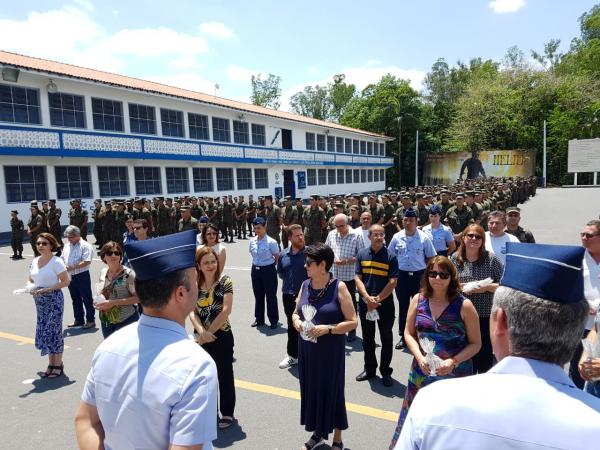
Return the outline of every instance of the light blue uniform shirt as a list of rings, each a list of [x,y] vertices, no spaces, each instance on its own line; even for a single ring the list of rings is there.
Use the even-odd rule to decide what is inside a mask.
[[[423,227],[422,230],[432,241],[434,245],[435,251],[446,251],[448,248],[448,243],[454,242],[454,237],[450,227],[440,224],[437,228],[433,228],[431,224],[430,224]]]
[[[174,321],[153,317],[143,314],[137,322],[114,333],[99,346],[95,353],[81,398],[87,404],[96,406],[105,434],[104,448],[108,450],[165,449],[171,444],[186,446],[202,444],[204,449],[212,449],[212,442],[217,436],[217,374],[215,364],[210,356],[188,336],[186,330]]]
[[[413,236],[406,236],[405,230],[400,231],[394,235],[388,248],[391,252],[397,256],[399,270],[403,271],[414,272],[426,269],[426,260],[437,255],[437,253],[430,238],[422,231],[417,229]]]
[[[249,244],[249,251],[252,257],[252,264],[256,266],[267,266],[275,263],[275,257],[279,252],[279,246],[274,239],[265,234],[264,238],[259,240],[256,236],[252,238]]]

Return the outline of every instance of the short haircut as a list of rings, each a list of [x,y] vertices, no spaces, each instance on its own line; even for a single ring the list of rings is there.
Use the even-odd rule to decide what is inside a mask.
[[[302,226],[298,224],[292,224],[294,225],[290,225],[287,229],[287,234],[290,238],[291,237],[294,231],[298,230],[302,231]]]
[[[322,243],[315,243],[315,244],[307,246],[304,252],[305,254],[305,258],[309,258],[313,260],[316,264],[320,264],[324,260],[326,264],[326,270],[329,271],[334,261],[335,256],[333,250],[328,246]]]
[[[544,361],[562,366],[569,362],[580,340],[589,311],[589,303],[585,300],[574,303],[565,304],[543,299],[505,286],[499,286],[494,295],[494,301],[491,313],[495,317],[499,308],[503,309],[507,318],[509,336],[513,355]]]
[[[133,221],[133,225],[140,225],[144,228],[148,228],[149,226],[148,222],[146,219],[140,218]]]
[[[135,290],[139,298],[140,304],[145,307],[161,310],[167,305],[172,294],[178,287],[183,286],[188,292],[191,288],[190,282],[186,268],[182,270],[171,272],[157,278],[146,280],[135,279]]]
[[[490,218],[494,218],[494,217],[499,219],[503,222],[506,223],[506,216],[505,212],[496,210],[489,213],[488,218],[488,223]]]
[[[369,237],[371,236],[373,231],[377,229],[379,229],[382,231],[384,231],[384,229],[382,225],[378,224],[372,224],[368,231],[368,235]]]
[[[447,292],[448,300],[451,301],[455,299],[461,293],[461,289],[457,270],[453,263],[446,257],[441,255],[439,255],[430,259],[427,265],[425,272],[421,281],[421,288],[420,293],[424,296],[428,298],[433,294],[433,288],[430,283],[428,275],[429,271],[433,270],[434,266],[436,265],[441,269],[449,273],[450,275],[450,281]]]
[[[347,225],[349,221],[348,216],[342,213],[339,213],[334,216],[333,222],[335,223],[335,221],[339,219],[343,219],[344,221],[344,225]]]
[[[47,232],[42,232],[36,237],[35,241],[41,237],[42,238],[46,240],[50,243],[52,253],[53,252],[55,252],[59,250],[60,246],[56,238],[51,234]]]
[[[68,237],[69,236],[79,236],[81,235],[81,231],[80,230],[77,226],[73,225],[68,225],[70,226],[67,226],[64,232],[64,236]]]
[[[586,226],[591,227],[595,227],[597,231],[600,231],[600,220],[596,219],[589,221],[586,225]]]
[[[117,242],[113,241],[107,241],[102,247],[99,254],[101,261],[106,262],[105,259],[106,253],[110,251],[114,251],[116,250],[121,253],[121,261],[123,257],[123,248],[121,244]]]

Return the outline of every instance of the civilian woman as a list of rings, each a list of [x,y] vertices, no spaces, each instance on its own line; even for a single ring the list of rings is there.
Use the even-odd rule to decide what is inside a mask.
[[[308,338],[315,338],[316,342],[300,340],[299,353],[299,375],[301,399],[301,424],[305,426],[306,431],[314,433],[304,445],[304,450],[309,450],[323,444],[329,433],[334,432],[332,449],[342,450],[344,446],[342,442],[342,431],[348,428],[344,391],[345,381],[345,334],[357,327],[357,319],[352,299],[348,290],[344,283],[333,278],[329,271],[334,261],[334,253],[332,249],[321,243],[305,247],[305,262],[308,278],[302,285],[296,303],[296,308],[292,316],[294,326],[300,334],[304,330],[305,310],[310,309],[317,310],[311,321],[315,326],[307,330]]]
[[[135,274],[133,270],[123,265],[123,250],[120,244],[113,241],[109,241],[103,245],[100,251],[100,258],[107,265],[101,271],[99,280],[102,286],[102,293],[108,301],[94,304],[95,309],[100,311],[101,326],[104,339],[119,329],[137,321],[140,317],[136,306],[139,301],[135,291]]]
[[[197,342],[211,355],[217,367],[219,388],[219,407],[221,415],[218,421],[219,428],[224,429],[230,427],[234,420],[234,412],[236,399],[233,368],[234,338],[229,321],[233,300],[233,289],[231,277],[222,274],[222,268],[215,250],[208,246],[204,246],[196,251],[196,266],[198,273],[198,299],[195,310],[189,315],[193,325]]]
[[[473,304],[461,294],[461,290],[456,269],[446,256],[436,256],[428,262],[426,271],[421,282],[421,291],[412,298],[409,308],[404,336],[407,347],[414,356],[408,379],[408,384],[399,419],[390,448],[394,448],[412,402],[419,389],[440,379],[467,376],[473,373],[472,357],[479,351],[481,344],[478,316]],[[422,339],[427,339],[434,344],[432,352],[441,359],[440,365],[433,376],[422,347]]]
[[[217,226],[211,223],[207,223],[204,227],[201,234],[203,244],[198,245],[197,248],[199,249],[207,246],[213,249],[217,255],[221,269],[223,270],[225,268],[226,258],[226,250],[224,246],[219,242],[219,230]]]
[[[36,288],[32,293],[36,306],[37,318],[35,338],[35,347],[41,351],[41,356],[49,354],[49,363],[46,371],[41,374],[41,378],[55,378],[63,374],[64,368],[62,357],[64,343],[62,330],[64,306],[64,298],[61,289],[68,286],[70,281],[66,267],[61,258],[54,256],[52,252],[57,252],[60,248],[56,239],[49,233],[44,232],[36,236],[35,245],[40,255],[34,258],[29,269],[29,282],[34,284]]]
[[[196,248],[200,247],[203,243],[203,237],[202,237],[204,229],[209,222],[209,218],[206,216],[201,216],[198,220],[198,231],[196,239]]]
[[[485,250],[486,233],[481,226],[472,223],[463,232],[459,249],[451,256],[451,260],[457,268],[461,285],[474,281],[479,281],[489,278],[493,279],[491,284],[470,291],[466,294],[472,302],[479,316],[482,345],[480,352],[473,357],[474,374],[487,372],[494,364],[494,358],[490,339],[489,322],[494,292],[498,287],[503,271],[503,266],[500,260],[492,253]]]

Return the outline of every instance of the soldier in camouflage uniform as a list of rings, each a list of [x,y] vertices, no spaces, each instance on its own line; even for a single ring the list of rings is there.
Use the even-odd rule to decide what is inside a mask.
[[[164,204],[164,197],[157,197],[157,203],[156,210],[157,222],[155,226],[158,236],[164,236],[172,233],[172,209]]]
[[[450,199],[450,192],[445,189],[440,192],[440,201],[438,204],[441,208],[441,215],[440,220],[443,222],[445,219],[447,212],[454,204]]]
[[[329,205],[326,198],[321,196],[319,199],[319,206],[323,211],[325,215],[325,223],[321,230],[321,242],[325,242],[328,234],[328,224],[329,220],[334,216],[334,211]]]
[[[429,223],[429,207],[426,206],[425,197],[425,193],[416,193],[416,204],[414,208],[417,213],[417,225],[421,228]]]
[[[390,198],[388,194],[384,194],[382,197],[383,206],[383,222],[382,224],[384,228],[386,246],[388,246],[393,236],[397,231],[394,220],[394,215],[395,211],[393,206],[390,201]]]
[[[266,195],[264,199],[265,208],[266,232],[268,236],[277,241],[278,245],[282,244],[281,243],[281,227],[283,220],[280,207],[273,204],[273,197],[270,195]]]
[[[178,232],[178,228],[179,222],[182,216],[181,207],[182,207],[180,199],[176,199],[174,202],[171,212],[172,233],[174,233]]]
[[[125,203],[122,201],[118,201],[114,215],[115,227],[113,236],[112,240],[116,242],[123,243],[123,236],[128,230],[126,223],[127,219],[129,215],[125,208]]]
[[[16,260],[23,259],[22,253],[23,251],[23,243],[24,225],[23,221],[18,218],[18,210],[12,210],[11,213],[10,228],[11,226],[11,247],[13,251],[13,256],[12,254],[11,259]]]
[[[304,227],[303,217],[305,206],[304,208],[303,200],[300,198],[296,198],[295,201],[295,207],[297,211],[298,215],[298,223],[303,229]]]
[[[102,232],[103,233],[102,229],[103,223],[102,202],[99,198],[94,201],[94,208],[92,212],[93,228],[93,233],[95,240],[95,244],[98,250],[103,246]]]
[[[43,216],[39,213],[39,209],[37,201],[32,201],[30,211],[31,211],[31,215],[28,222],[28,233],[30,241],[31,246],[36,257],[41,255],[40,254],[37,249],[36,244],[36,240],[38,235],[44,231]]]
[[[190,230],[197,230],[198,225],[198,221],[193,217],[191,215],[190,206],[183,206],[180,208],[181,212],[181,218],[178,223],[178,232]]]
[[[235,215],[235,205],[232,204],[227,196],[223,196],[222,216],[221,223],[221,231],[225,242],[233,242],[233,228],[235,220],[234,213]]]
[[[238,199],[237,203],[235,207],[235,215],[237,235],[237,239],[247,239],[246,224],[248,206],[244,200],[244,196],[240,195]]]
[[[205,212],[202,207],[199,206],[198,201],[196,197],[192,197],[191,200],[191,209],[190,209],[192,217],[193,217],[198,220],[200,217],[205,215]]]
[[[382,205],[377,201],[377,195],[371,194],[368,199],[369,205],[368,209],[372,216],[372,224],[377,224],[381,225],[384,221],[384,209]]]
[[[515,236],[522,243],[535,243],[534,237],[531,231],[523,228],[519,225],[521,217],[520,212],[520,208],[516,207],[509,207],[506,212],[507,214],[507,221],[506,232]]]
[[[73,199],[71,203],[72,207],[69,212],[69,224],[76,226],[80,229],[81,239],[88,241],[87,240],[87,232],[88,214],[87,210],[81,208],[81,199]]]
[[[62,214],[62,210],[56,207],[56,199],[51,199],[48,201],[49,205],[48,211],[46,215],[46,229],[54,236],[62,250],[63,245],[62,238],[62,231],[61,227],[60,220]],[[58,257],[60,254],[60,249],[57,255]]]
[[[253,198],[253,194],[249,194],[248,206],[246,216],[246,222],[248,230],[248,236],[253,238],[253,221],[256,216],[256,211],[257,205]]]
[[[105,205],[101,212],[102,216],[102,242],[105,243],[111,240],[115,233],[116,227],[116,223],[114,215],[114,211],[113,206],[111,201],[105,201]]]
[[[133,220],[141,219],[145,219],[150,227],[148,231],[153,233],[156,227],[155,225],[158,219],[153,217],[157,213],[154,214],[148,209],[144,206],[144,199],[136,199],[134,203],[133,213],[132,214]],[[157,198],[153,198],[154,202],[156,202]]]
[[[360,209],[358,205],[353,205],[349,207],[350,218],[349,216],[349,224],[351,228],[355,229],[361,226],[360,219]]]
[[[283,226],[281,231],[282,243],[284,249],[288,247],[288,227],[294,224],[298,224],[298,210],[292,203],[291,195],[284,198],[285,204],[282,215],[283,217]]]
[[[483,206],[475,201],[475,193],[476,192],[472,191],[465,192],[466,196],[465,201],[466,205],[472,210],[474,223],[480,224],[483,217]]]
[[[309,207],[305,208],[303,216],[303,220],[305,225],[305,242],[307,246],[318,242],[322,242],[321,235],[322,230],[326,225],[326,219],[324,211],[318,206],[318,202],[319,196],[313,195],[311,198]]]
[[[470,224],[474,223],[472,210],[465,204],[465,197],[464,193],[457,193],[455,197],[455,206],[449,209],[446,215],[446,223],[452,230],[456,241],[460,240],[462,231]]]

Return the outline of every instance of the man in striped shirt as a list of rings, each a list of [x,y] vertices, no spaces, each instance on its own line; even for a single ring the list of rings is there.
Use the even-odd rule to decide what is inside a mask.
[[[397,257],[384,246],[385,238],[385,231],[381,225],[375,224],[370,227],[369,232],[370,246],[361,250],[357,255],[355,269],[355,281],[357,290],[360,296],[359,308],[364,352],[364,370],[356,377],[356,381],[364,381],[376,376],[377,362],[375,351],[375,323],[377,323],[381,340],[381,363],[379,367],[384,386],[389,387],[393,385],[391,363],[393,352],[393,328],[395,317],[395,309],[393,295],[399,273]],[[366,314],[375,310],[379,315],[379,319],[374,320]]]

